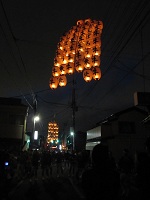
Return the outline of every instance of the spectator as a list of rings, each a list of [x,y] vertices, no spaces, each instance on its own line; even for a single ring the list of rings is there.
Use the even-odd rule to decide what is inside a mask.
[[[56,158],[57,172],[57,177],[61,177],[59,176],[63,174],[63,167],[62,166],[63,158],[62,154],[59,150],[57,154],[56,153]]]
[[[137,166],[136,170],[137,174],[136,179],[136,184],[139,191],[140,199],[141,200],[145,200],[150,199],[150,190],[149,192],[150,184],[150,137],[148,137],[146,141],[146,148],[147,152],[138,152],[137,155],[137,163],[136,167]]]
[[[77,181],[81,181],[80,180],[82,176],[82,174],[85,169],[85,168],[89,166],[89,155],[86,150],[84,150],[82,151],[77,154],[77,170],[76,175]]]
[[[123,152],[123,154],[119,160],[118,165],[120,172],[121,173],[131,174],[133,172],[134,166],[134,162],[131,156],[130,155],[129,151],[128,149],[124,149]]]
[[[69,170],[69,176],[74,176],[76,172],[77,159],[76,161],[77,157],[76,159],[76,153],[74,152],[73,151],[70,155],[69,160],[69,164],[70,162],[69,167],[70,165]]]
[[[45,174],[47,177],[46,178],[49,178],[50,173],[52,176],[52,171],[51,160],[51,156],[49,152],[47,151],[43,151],[41,155],[41,162],[42,176],[43,181],[45,179]]]
[[[82,177],[82,186],[84,194],[86,198],[86,200],[100,200],[98,199],[105,200],[117,200],[119,197],[120,186],[120,182],[119,175],[115,169],[111,167],[112,165],[110,160],[109,157],[108,147],[107,146],[102,144],[98,144],[93,148],[92,155],[92,168],[84,171]]]
[[[37,150],[34,150],[32,154],[32,161],[31,159],[32,163],[32,171],[33,179],[36,180],[37,180],[37,173],[39,165],[40,156]],[[31,179],[30,180],[31,182]]]

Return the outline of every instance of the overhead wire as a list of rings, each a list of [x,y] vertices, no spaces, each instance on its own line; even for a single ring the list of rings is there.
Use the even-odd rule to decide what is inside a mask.
[[[143,63],[143,60],[147,58],[149,55],[150,57],[150,52],[149,52],[144,56],[143,57],[134,67],[131,67],[133,68],[129,71],[127,71],[129,72],[125,74],[112,88],[109,88],[111,89],[107,92],[105,94],[102,98],[101,96],[101,100],[102,100],[110,93],[115,89],[113,88],[115,88],[128,76],[131,72],[133,70],[137,67],[138,67],[138,66],[142,61]]]
[[[130,69],[132,74],[133,73],[135,75],[145,79],[146,80],[150,80],[150,76],[148,76],[144,74],[144,75],[140,73],[136,72],[130,68],[121,61],[118,59],[117,58],[117,62],[121,65],[125,67],[127,69],[124,69],[120,67],[115,65],[116,66],[111,66],[114,68],[118,69],[122,71],[128,72]]]
[[[115,62],[118,57],[123,50],[131,40],[133,37],[137,32],[137,31],[143,22],[143,19],[141,20],[135,28],[134,27],[136,24],[137,18],[138,20],[140,15],[144,9],[147,5],[144,1],[144,6],[142,1],[141,3],[141,0],[137,6],[136,12],[132,12],[130,13],[131,15],[128,14],[130,20],[128,20],[126,21],[126,25],[123,26],[127,28],[123,30],[122,33],[124,34],[121,34],[119,40],[117,37],[117,41],[114,42],[113,49],[111,55],[109,59],[107,59],[107,63],[104,63],[105,66],[108,66],[106,70],[104,71],[103,75],[108,71],[113,62]],[[133,32],[132,30],[133,28],[134,28]],[[139,5],[140,4],[142,4],[143,5]],[[127,38],[126,40],[124,39]],[[109,63],[111,64],[106,64]],[[132,33],[130,32],[132,31]],[[127,37],[128,35],[128,39]]]
[[[18,85],[16,81],[9,72],[6,65],[5,64],[1,58],[0,61],[1,62],[4,69],[7,73],[12,81],[12,83],[13,81],[15,85],[19,92],[23,98],[27,103],[32,110],[33,108],[33,107],[29,102],[25,96],[22,92],[20,88],[19,89]]]
[[[111,64],[110,67],[115,61],[116,63],[116,60],[119,56],[120,54],[129,42],[132,38],[133,40],[133,38],[138,32],[140,25],[144,22],[147,17],[149,13],[149,10],[140,22],[139,22],[135,29],[136,30],[133,30],[132,34],[129,36],[125,44],[121,48],[118,52]],[[107,72],[109,68],[107,68],[107,69],[103,75],[103,76],[106,75],[106,71]],[[145,2],[144,7],[143,9],[142,7],[142,10],[147,6]],[[137,15],[134,17],[134,21],[136,19]],[[103,98],[104,97],[101,97],[101,101]],[[106,96],[105,94],[104,96]],[[108,95],[108,92],[107,93]],[[99,102],[99,99],[98,100]],[[94,103],[95,105],[95,102]]]
[[[97,84],[97,83],[92,87],[94,88]],[[117,47],[116,46],[116,48],[117,48]],[[91,89],[91,91],[92,91],[92,90]],[[39,90],[39,92],[40,92],[40,91]],[[89,93],[88,94],[89,96]]]
[[[94,82],[96,83],[92,86],[93,87],[88,89],[90,90],[88,90],[86,95],[84,95],[82,99],[81,98],[80,102],[83,102],[83,99],[88,97],[94,90],[94,89],[98,84],[98,82]],[[122,13],[122,17],[125,13],[128,13],[127,9],[131,8],[128,6],[131,4],[130,0],[129,0],[124,9]],[[112,12],[108,12],[110,13],[109,16],[112,14],[114,14],[114,13],[113,11],[116,7],[116,6],[120,6],[122,5],[120,1],[117,1],[117,3],[112,5],[115,7],[112,8],[114,9],[110,11]],[[112,17],[107,18],[109,19],[110,24],[109,26],[109,22],[106,27],[107,29],[106,28],[105,32],[108,31],[109,27],[111,27],[111,23],[110,21],[112,20],[110,20]],[[104,53],[106,46],[106,45],[105,45],[102,50],[103,54],[106,54]],[[117,27],[118,27],[118,26],[117,22],[116,25],[114,28],[114,32],[115,32]],[[104,76],[106,72],[106,71],[101,75]],[[118,20],[118,23],[120,23],[120,17]],[[119,40],[117,37],[117,41],[120,40],[118,41],[122,41],[122,39]],[[108,39],[108,45],[110,40],[111,42],[111,39]],[[104,38],[106,37],[104,33],[103,39]],[[115,48],[115,45],[113,45],[113,48]],[[108,65],[104,63],[103,65],[107,65],[106,66]],[[114,43],[116,44],[116,40]],[[116,51],[118,50],[114,50],[114,52]],[[112,35],[114,35],[113,32]],[[100,79],[99,83],[101,81]],[[111,56],[112,58],[112,53]],[[107,61],[108,63],[108,58]],[[113,49],[112,50],[113,52]]]
[[[2,1],[0,0],[0,5],[3,12],[3,13],[7,27],[8,33],[6,34],[10,35],[7,37],[2,25],[1,26],[3,33],[4,36],[10,48],[10,51],[12,54],[16,63],[16,65],[21,75],[22,75],[22,73],[19,63],[18,64],[19,60],[18,59],[20,59],[22,66],[24,70],[26,76],[26,80],[25,81],[28,86],[31,93],[30,93],[33,99],[35,99],[35,95],[32,89],[31,85],[29,81],[29,79],[27,75],[26,67],[25,66],[21,55],[18,47],[14,39],[13,33],[11,29],[11,26],[10,26],[8,18],[4,8],[3,5]],[[16,59],[16,56],[13,49],[11,48],[15,48],[15,51],[16,49],[19,56],[18,55]],[[11,41],[12,44],[10,44],[10,39]],[[9,37],[9,39],[7,38]]]
[[[113,12],[117,6],[118,7],[120,4],[121,6],[121,2],[118,0],[114,2],[114,0],[112,0],[110,4],[109,5],[108,9],[105,10],[105,13],[107,13],[107,14],[103,16],[106,16],[105,21],[105,23],[107,23],[107,27],[111,27],[109,25],[109,21],[111,26],[110,18],[111,20],[111,14],[112,16]],[[91,86],[93,87],[88,88],[85,92],[85,94],[82,93],[82,97],[78,103],[80,106],[81,101],[82,103],[84,98],[85,99],[89,96],[96,86],[97,84],[97,82],[96,82]],[[103,38],[107,37],[105,35],[104,34]],[[108,21],[108,23],[106,22]]]

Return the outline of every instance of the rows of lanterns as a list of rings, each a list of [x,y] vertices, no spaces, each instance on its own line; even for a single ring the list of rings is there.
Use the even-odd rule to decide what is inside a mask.
[[[47,144],[55,142],[59,141],[58,140],[59,127],[57,123],[54,121],[53,122],[49,122],[48,125],[48,133],[47,140]]]
[[[72,27],[69,31],[62,36],[57,46],[56,55],[54,59],[54,65],[52,68],[52,77],[50,78],[49,85],[51,89],[55,89],[59,86],[64,86],[67,84],[67,80],[66,75],[70,75],[74,73],[75,71],[79,72],[83,72],[83,78],[86,82],[90,82],[93,79],[98,81],[101,77],[100,63],[101,47],[101,37],[103,26],[103,22],[101,21],[87,19],[85,20],[81,20],[77,21],[77,25]]]

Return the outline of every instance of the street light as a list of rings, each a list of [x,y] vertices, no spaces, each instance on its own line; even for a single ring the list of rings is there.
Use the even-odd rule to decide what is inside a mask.
[[[37,120],[38,122],[40,118],[38,117],[40,116],[35,116],[34,119],[35,123]]]
[[[72,127],[70,127],[70,134],[72,137],[72,150],[76,149],[75,148],[75,143],[74,138],[75,140],[74,136],[75,136],[74,132],[74,128]]]
[[[33,130],[34,136],[34,140],[37,140],[38,138],[38,131],[35,130],[35,126],[37,121],[39,121],[40,117],[39,119],[39,116],[34,116],[34,125]]]

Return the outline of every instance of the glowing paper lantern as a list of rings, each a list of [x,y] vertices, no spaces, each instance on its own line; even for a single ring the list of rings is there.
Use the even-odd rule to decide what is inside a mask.
[[[66,64],[62,64],[60,67],[60,75],[65,75],[67,72],[67,68]]]
[[[49,122],[48,125],[48,130],[47,143],[50,144],[48,143],[58,142],[58,138],[59,128],[58,124],[54,121],[53,122]]]
[[[95,67],[96,66],[100,66],[100,57],[96,55],[95,54],[92,58],[92,63],[94,64],[91,64]]]
[[[67,82],[67,79],[65,75],[63,75],[59,77],[59,86],[62,86],[60,87],[65,86],[66,86]]]
[[[55,66],[52,68],[52,73],[53,77],[58,77],[60,75],[60,71],[59,67]]]
[[[58,86],[58,81],[57,77],[51,77],[49,83],[50,88],[52,89],[56,89]]]
[[[101,48],[97,46],[94,46],[92,49],[92,54],[100,56],[101,54]]]
[[[63,50],[59,49],[57,49],[56,54],[57,59],[58,58],[62,58],[63,56]]]
[[[84,66],[86,69],[90,69],[92,66],[92,59],[87,57],[84,59]]]
[[[82,25],[84,22],[84,20],[78,20],[77,23],[77,25]]]
[[[93,79],[96,80],[100,80],[101,76],[101,71],[99,67],[95,67],[92,69],[93,75]]]
[[[71,52],[68,56],[68,62],[73,63],[74,61],[74,54],[72,53]]]
[[[87,69],[83,71],[83,77],[86,82],[90,82],[92,80],[93,74],[91,70]]]
[[[86,19],[84,20],[78,20],[76,26],[73,26],[67,33],[63,34],[57,46],[56,56],[55,57],[54,62],[54,66],[52,70],[52,75],[53,77],[57,76],[59,80],[67,73],[68,75],[73,74],[75,71],[80,72],[84,71],[83,72],[83,76],[84,80],[88,82],[92,80],[92,76],[94,80],[99,80],[99,77],[101,77],[101,73],[100,68],[96,68],[100,66],[101,44],[101,37],[103,26],[103,22],[99,20],[100,21],[96,20]],[[59,83],[59,85],[63,86],[66,84],[62,83]],[[51,82],[54,82],[53,78]],[[54,88],[56,87],[52,86],[50,87]],[[94,71],[94,76],[93,73],[93,69]]]
[[[92,57],[93,53],[94,53],[92,49],[90,48],[86,48],[85,51],[85,57],[89,58]],[[95,51],[96,51],[96,50],[95,49]]]
[[[84,63],[82,59],[78,59],[77,61],[76,59],[75,68],[77,72],[82,72],[84,68]]]
[[[74,73],[74,63],[70,62],[69,62],[67,66],[67,73],[70,75]]]

